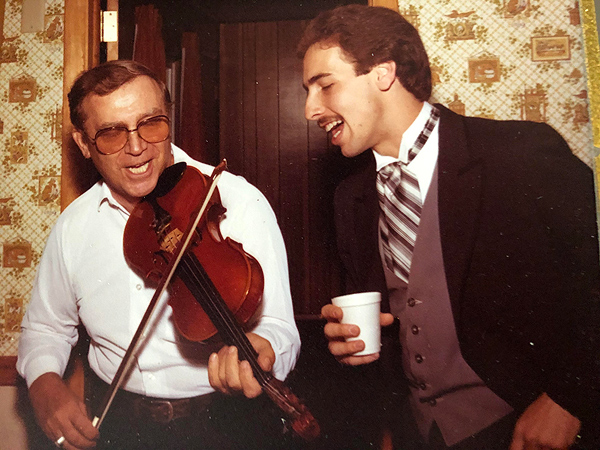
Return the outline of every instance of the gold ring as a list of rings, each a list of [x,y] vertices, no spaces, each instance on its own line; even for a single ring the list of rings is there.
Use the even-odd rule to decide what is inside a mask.
[[[66,441],[64,440],[66,440],[64,436],[60,436],[55,442],[56,447],[61,448],[63,443]]]

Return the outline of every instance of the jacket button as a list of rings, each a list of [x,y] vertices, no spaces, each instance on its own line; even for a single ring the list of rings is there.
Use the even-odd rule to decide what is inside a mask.
[[[423,362],[424,358],[423,359],[422,355],[418,354],[415,357],[415,361],[420,364],[421,363]]]
[[[419,332],[419,327],[415,325],[414,324],[411,328],[411,331],[413,335],[417,335]]]
[[[416,301],[413,297],[409,298],[407,302],[410,307],[414,307],[416,303]]]

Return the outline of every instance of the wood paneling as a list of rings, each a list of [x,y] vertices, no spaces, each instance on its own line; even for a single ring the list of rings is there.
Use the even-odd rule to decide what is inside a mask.
[[[244,79],[238,75],[243,73],[243,25],[239,24],[221,25],[220,56],[220,149],[221,158],[227,158],[229,170],[235,173],[244,173],[244,152],[242,151],[244,134],[244,117],[239,111],[240,106],[244,104],[244,90],[243,85]]]
[[[0,358],[0,386],[15,385],[17,378],[16,364],[17,358],[16,356],[5,356]]]
[[[296,44],[302,32],[303,21],[281,21],[221,25],[220,84],[220,149],[222,157],[226,157],[232,172],[243,176],[263,192],[275,210],[286,245],[290,271],[290,280],[296,316],[319,315],[321,307],[341,291],[340,267],[335,249],[332,214],[332,202],[333,190],[344,164],[341,155],[329,146],[326,134],[313,124],[308,125],[304,117],[305,94],[302,85],[302,62],[296,57]]]
[[[368,0],[368,5],[371,6],[380,6],[388,8],[393,10],[397,12],[399,11],[399,7],[398,2],[397,0]]]
[[[279,221],[282,232],[285,238],[288,255],[289,269],[292,279],[294,298],[297,304],[295,312],[318,313],[319,307],[310,307],[310,257],[309,246],[305,244],[310,240],[309,229],[309,173],[307,169],[309,162],[307,147],[307,124],[305,119],[303,106],[306,95],[301,83],[302,63],[296,55],[296,42],[302,31],[302,22],[280,22],[278,46],[279,60],[279,78],[284,81],[279,83],[279,111],[280,125],[279,130],[280,150],[280,190]]]
[[[99,60],[100,25],[100,0],[65,0],[64,59],[63,92],[63,143],[61,189],[61,208],[63,209],[88,188],[95,181],[96,173],[91,164],[84,159],[71,137],[72,126],[70,122],[67,96],[72,84],[79,73],[98,64]]]
[[[242,62],[241,73],[245,74],[242,78],[243,125],[243,131],[242,146],[236,151],[244,156],[241,170],[250,182],[255,184],[257,179],[257,124],[256,119],[257,103],[256,90],[257,92],[256,75],[256,36],[254,23],[244,23],[242,26]]]
[[[274,208],[279,209],[279,121],[278,83],[277,23],[273,22],[256,23],[256,116],[257,156],[257,174],[256,185],[269,199]]]

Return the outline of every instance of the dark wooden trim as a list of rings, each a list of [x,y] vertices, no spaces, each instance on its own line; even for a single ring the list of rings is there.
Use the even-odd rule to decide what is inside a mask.
[[[12,386],[16,385],[18,375],[16,367],[17,356],[2,356],[0,359],[0,386]]]
[[[260,189],[270,202],[277,215],[279,212],[280,198],[279,183],[279,168],[280,154],[279,139],[278,66],[277,43],[277,23],[273,22],[256,24],[255,32],[256,44],[256,107],[256,145],[257,151],[256,155],[257,171],[256,187]]]
[[[220,91],[221,95],[220,110],[220,156],[228,161],[228,170],[235,174],[244,174],[243,135],[243,117],[238,110],[238,105],[243,105],[243,82],[242,78],[243,70],[243,51],[242,47],[243,31],[241,24],[233,24],[229,25],[221,25],[220,34]],[[248,180],[253,183],[252,178]]]
[[[69,110],[67,96],[72,84],[79,73],[98,64],[99,58],[99,42],[100,0],[65,0],[64,60],[63,79],[63,131],[61,193],[61,208],[63,209],[82,193],[95,181],[95,171],[90,163],[84,159],[71,137],[72,128],[69,116]]]

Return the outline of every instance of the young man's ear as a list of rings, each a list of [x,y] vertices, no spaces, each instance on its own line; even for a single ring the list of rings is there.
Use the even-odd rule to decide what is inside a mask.
[[[86,159],[90,159],[91,155],[89,148],[89,145],[86,138],[80,130],[74,129],[72,133],[73,139],[78,146],[81,152]]]
[[[377,85],[380,90],[385,91],[389,90],[393,84],[396,79],[396,63],[393,61],[386,61],[388,62],[381,63],[375,66],[373,69],[375,72]]]

